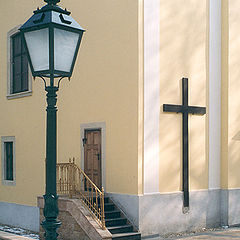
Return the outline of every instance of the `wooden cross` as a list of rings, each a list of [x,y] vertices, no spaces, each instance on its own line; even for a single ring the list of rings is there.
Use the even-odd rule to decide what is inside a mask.
[[[165,112],[169,112],[182,113],[182,125],[183,131],[182,135],[183,147],[183,179],[182,183],[183,197],[183,204],[184,208],[189,208],[189,174],[188,147],[189,143],[188,136],[188,114],[195,114],[202,115],[206,114],[206,107],[188,106],[188,78],[182,78],[182,105],[163,104],[163,111]]]

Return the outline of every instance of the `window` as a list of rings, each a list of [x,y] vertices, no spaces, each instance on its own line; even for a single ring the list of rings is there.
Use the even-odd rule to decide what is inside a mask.
[[[27,57],[26,50],[21,39],[20,33],[18,30],[20,26],[19,26],[11,30],[8,34],[8,89],[7,98],[11,99],[12,98],[21,97],[31,95],[31,71],[30,73]]]
[[[16,35],[11,36],[11,46],[12,50],[11,53],[12,77],[12,84],[11,93],[17,93],[21,92],[28,91],[28,62],[25,48],[21,39],[20,33],[14,34]]]
[[[3,184],[7,185],[11,185],[15,184],[15,137],[2,137],[2,179]]]
[[[4,160],[5,170],[4,168],[5,173],[4,174],[5,178],[4,180],[14,181],[13,180],[13,142],[4,142]]]

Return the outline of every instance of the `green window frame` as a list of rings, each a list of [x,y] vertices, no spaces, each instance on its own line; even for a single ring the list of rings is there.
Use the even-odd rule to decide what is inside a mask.
[[[15,185],[16,183],[16,172],[15,165],[16,167],[15,158],[15,137],[7,136],[3,136],[5,137],[1,137],[1,146],[2,158],[2,184],[5,185]]]

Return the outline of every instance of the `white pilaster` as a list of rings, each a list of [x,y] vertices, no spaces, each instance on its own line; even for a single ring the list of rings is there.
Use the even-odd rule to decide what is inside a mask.
[[[160,69],[159,58],[160,58],[159,54],[160,48],[159,44],[160,38],[160,0],[144,0],[144,193],[148,193],[159,192],[159,117],[160,109],[159,90],[160,74],[159,67]]]
[[[210,0],[209,15],[209,53],[209,189],[215,189],[220,188],[220,167],[221,151],[220,147],[221,141],[221,0]]]

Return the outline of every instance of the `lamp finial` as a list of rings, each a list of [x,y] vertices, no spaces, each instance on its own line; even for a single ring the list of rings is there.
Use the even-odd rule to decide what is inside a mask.
[[[55,5],[59,2],[61,1],[59,0],[43,0],[50,5]]]

